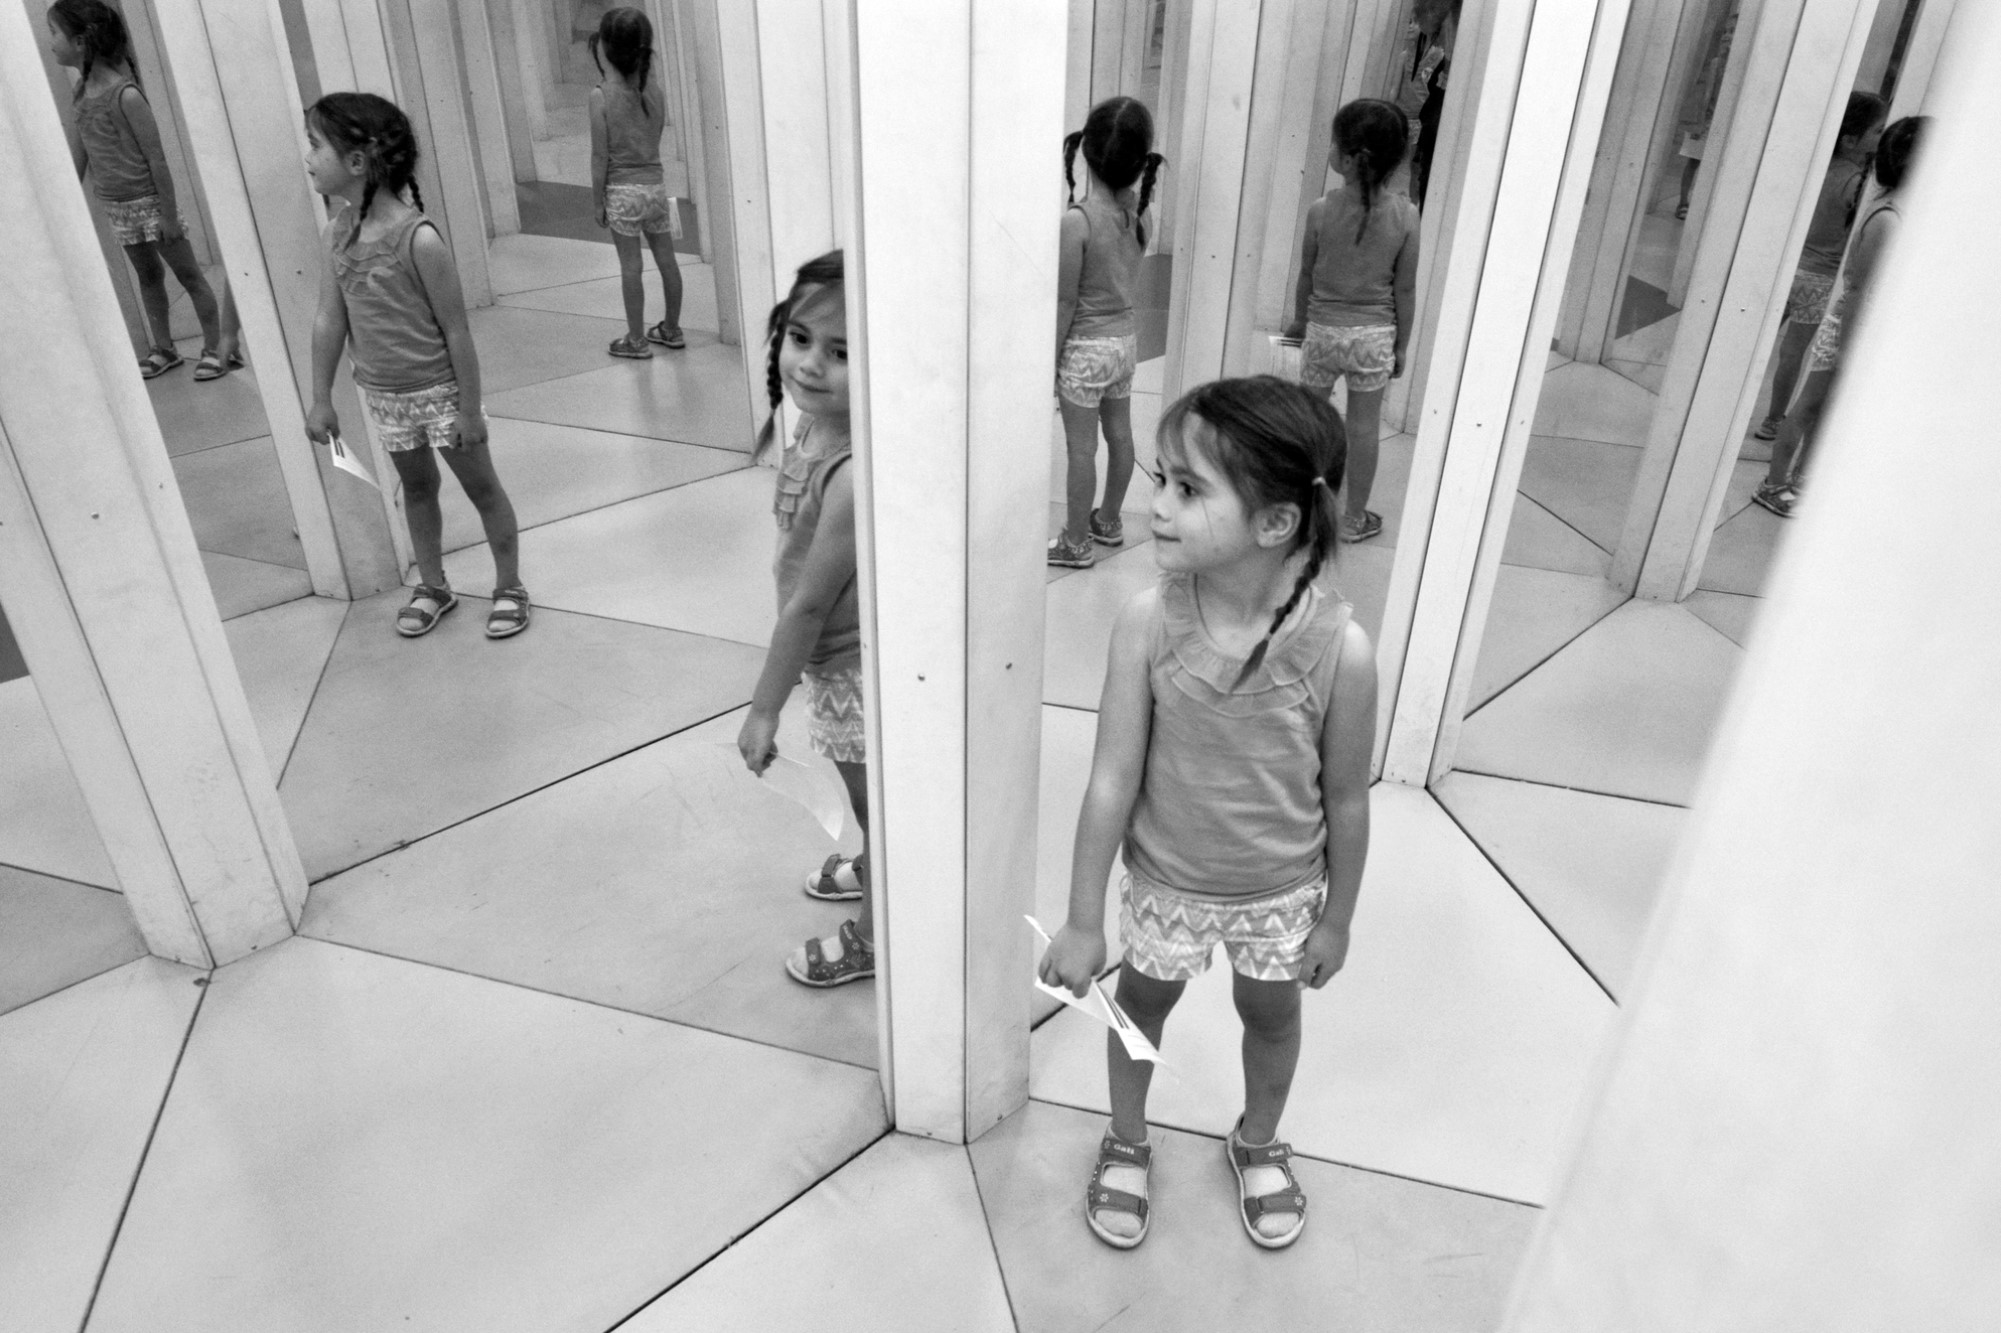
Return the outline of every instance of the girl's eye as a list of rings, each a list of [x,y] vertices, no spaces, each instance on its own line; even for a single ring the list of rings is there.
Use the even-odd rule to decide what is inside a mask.
[[[845,348],[835,349],[833,355],[840,363],[846,363],[848,359],[848,353]]]

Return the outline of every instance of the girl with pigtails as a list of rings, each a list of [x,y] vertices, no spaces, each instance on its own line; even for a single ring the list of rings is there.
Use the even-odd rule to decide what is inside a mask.
[[[1239,1186],[1236,1216],[1252,1242],[1265,1249],[1289,1246],[1304,1228],[1307,1200],[1276,1132],[1301,1050],[1301,989],[1323,987],[1344,964],[1369,838],[1368,791],[1376,709],[1373,649],[1350,609],[1319,577],[1336,550],[1346,444],[1342,422],[1324,394],[1269,376],[1215,382],[1193,389],[1165,412],[1156,437],[1161,469],[1150,521],[1161,580],[1126,603],[1113,628],[1092,768],[1076,835],[1068,918],[1038,965],[1042,980],[1082,996],[1105,966],[1104,901],[1115,852],[1124,851],[1120,930],[1124,950],[1116,1002],[1155,1046],[1188,980],[1204,972],[1219,941],[1230,959],[1236,1008],[1243,1022],[1244,1112],[1224,1145]],[[1150,1227],[1147,1095],[1153,1065],[1130,1058],[1116,1034],[1108,1033],[1111,1118],[1083,1200],[1090,1230],[1116,1249],[1138,1246]]]
[[[396,105],[374,94],[342,92],[327,94],[306,111],[307,172],[315,189],[337,206],[323,234],[325,257],[313,341],[314,401],[306,419],[310,438],[323,443],[340,432],[330,393],[342,350],[350,351],[355,381],[402,484],[405,512],[422,581],[396,619],[396,631],[407,638],[426,634],[458,603],[443,570],[438,468],[431,449],[443,454],[482,521],[495,564],[496,584],[484,632],[490,638],[510,637],[527,628],[531,606],[518,571],[518,528],[512,505],[493,467],[481,399],[480,369],[452,256],[436,227],[426,218],[414,174],[419,152],[409,120]]]
[[[1067,447],[1066,521],[1062,532],[1048,544],[1048,564],[1080,568],[1094,564],[1094,543],[1116,548],[1123,543],[1121,508],[1135,462],[1129,404],[1138,351],[1132,296],[1147,237],[1144,219],[1163,158],[1152,150],[1153,126],[1148,109],[1136,99],[1120,96],[1101,102],[1064,142],[1065,175],[1070,197],[1061,223],[1058,278],[1057,387]],[[1104,497],[1094,511],[1097,435],[1102,424],[1108,455]],[[1086,170],[1083,200],[1076,199],[1075,160],[1081,151]]]
[[[651,344],[678,351],[687,346],[679,321],[684,288],[673,243],[681,239],[682,227],[677,203],[665,184],[660,145],[668,121],[665,95],[652,77],[654,53],[652,21],[638,9],[622,5],[606,10],[587,45],[602,78],[589,99],[593,178],[597,223],[610,229],[620,264],[622,301],[628,327],[626,335],[609,344],[610,355],[632,359],[651,359]],[[665,318],[648,329],[644,323],[642,242],[653,254],[663,289]]]
[[[1382,394],[1391,380],[1402,375],[1414,314],[1420,219],[1416,204],[1383,186],[1403,160],[1409,140],[1409,120],[1394,103],[1363,98],[1342,106],[1334,120],[1329,162],[1344,184],[1312,204],[1305,221],[1294,316],[1283,336],[1302,344],[1301,382],[1327,395],[1344,375],[1347,381],[1348,488],[1341,535],[1348,541],[1364,541],[1382,532],[1382,518],[1367,508],[1378,464]]]

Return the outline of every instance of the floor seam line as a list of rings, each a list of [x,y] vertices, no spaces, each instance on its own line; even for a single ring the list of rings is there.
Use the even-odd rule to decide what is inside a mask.
[[[1465,713],[1461,721],[1463,725],[1510,690],[1522,683],[1618,610],[1636,599],[1629,594],[1624,599],[1579,629],[1530,666]]]
[[[312,713],[312,708],[323,685],[341,637],[346,630],[356,603],[350,599],[343,603],[341,619],[334,633],[306,701],[306,705],[273,781],[274,789],[280,786],[294,756]]]
[[[1456,767],[1450,772],[1460,772],[1501,781],[1515,782],[1613,799],[1622,800],[1686,811],[1691,808],[1687,804],[1664,800],[1534,779],[1473,768]]]

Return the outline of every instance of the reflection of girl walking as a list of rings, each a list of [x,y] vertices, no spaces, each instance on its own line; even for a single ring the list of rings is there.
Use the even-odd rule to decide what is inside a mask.
[[[627,6],[606,10],[588,46],[603,78],[590,95],[593,182],[598,224],[610,228],[621,268],[621,293],[629,332],[609,345],[611,355],[635,359],[651,358],[650,342],[676,351],[687,346],[679,322],[683,287],[673,243],[683,235],[677,202],[667,191],[660,151],[661,137],[668,122],[663,91],[650,80],[654,56],[652,24],[643,12]],[[653,254],[663,287],[665,318],[650,329],[644,327],[642,239]]]

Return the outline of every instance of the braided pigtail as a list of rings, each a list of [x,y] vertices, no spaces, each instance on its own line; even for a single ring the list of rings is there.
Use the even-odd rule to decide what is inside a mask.
[[[1401,164],[1409,147],[1409,118],[1396,104],[1379,99],[1357,99],[1342,106],[1333,120],[1333,140],[1339,150],[1350,158],[1355,182],[1359,187],[1365,209],[1355,237],[1358,243],[1363,239],[1373,218],[1373,210],[1385,182]]]
[[[360,225],[367,216],[378,189],[379,166],[376,153],[372,149],[367,152],[367,174],[354,234],[359,235]]]
[[[642,51],[639,57],[636,79],[642,113],[650,116],[651,112],[646,96],[654,54],[650,46]]]
[[[768,319],[767,336],[766,381],[770,414],[756,439],[752,455],[753,464],[762,462],[769,454],[776,440],[779,408],[783,400],[783,387],[779,366],[782,337],[789,318],[792,302],[790,295],[774,307]]]
[[[594,66],[602,79],[606,73],[600,55],[602,31],[589,34],[586,42],[588,55],[592,58]]]
[[[1143,250],[1147,243],[1147,235],[1144,218],[1149,207],[1158,171],[1164,164],[1164,157],[1156,152],[1149,152],[1142,169],[1136,215],[1136,236]]]
[[[1075,203],[1074,162],[1083,138],[1083,131],[1075,131],[1066,136],[1063,143],[1064,165],[1064,172],[1066,183],[1066,202]]]
[[[1232,684],[1232,692],[1241,687],[1263,663],[1269,644],[1321,572],[1327,547],[1331,544],[1327,537],[1329,520],[1323,510],[1331,502],[1331,491],[1323,492],[1324,480],[1316,478],[1313,497],[1303,509],[1302,519],[1307,531],[1308,557],[1287,599],[1278,609],[1264,636],[1254,648]]]
[[[420,213],[424,210],[420,187],[414,176],[406,183],[411,197],[413,205]]]

